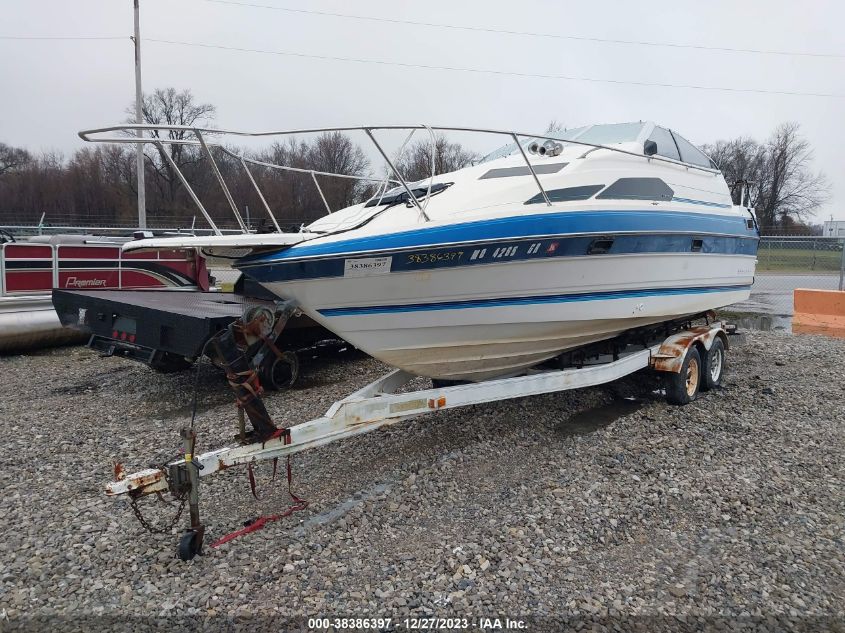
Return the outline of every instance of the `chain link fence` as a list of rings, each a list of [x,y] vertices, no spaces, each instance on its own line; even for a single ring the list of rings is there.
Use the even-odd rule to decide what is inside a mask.
[[[731,309],[782,316],[791,316],[793,312],[793,291],[798,288],[842,290],[845,272],[845,238],[810,236],[762,236],[759,245],[755,282],[749,300],[731,307]]]

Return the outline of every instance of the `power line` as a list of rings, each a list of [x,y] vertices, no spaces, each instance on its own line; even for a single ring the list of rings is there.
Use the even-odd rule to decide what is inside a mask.
[[[18,36],[0,35],[0,40],[125,40],[129,39],[129,36],[47,36]]]
[[[309,54],[291,51],[266,50],[193,42],[149,38],[145,38],[146,42],[232,51],[322,60],[412,68],[419,69],[519,77],[562,80],[637,86],[716,91],[742,93],[751,93],[775,95],[802,96],[829,98],[845,98],[845,94],[806,92],[713,86],[688,84],[678,84],[621,80],[601,78],[519,72],[488,69],[417,64],[394,61]]]
[[[630,45],[687,49],[739,53],[825,58],[845,58],[845,54],[809,52],[709,46],[701,45],[591,37],[567,34],[522,31],[484,27],[417,21],[371,16],[302,9],[227,0],[203,0],[207,2],[235,6],[273,10],[293,13],[377,22],[476,32],[532,37]]]
[[[281,51],[257,49],[203,43],[151,38],[145,38],[145,41],[174,45],[283,56],[332,61],[390,66],[419,69],[533,78],[640,86],[728,92],[830,98],[845,98],[844,94],[808,92],[715,86],[622,80],[604,78],[532,73],[476,68],[442,66],[410,63],[395,61],[309,54],[291,51]],[[16,36],[0,35],[0,40],[126,40],[129,36]],[[226,0],[204,0],[211,2],[219,2],[235,4]]]

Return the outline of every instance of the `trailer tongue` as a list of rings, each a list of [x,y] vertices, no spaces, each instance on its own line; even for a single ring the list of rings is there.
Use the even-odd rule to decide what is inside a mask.
[[[197,455],[194,451],[196,436],[192,428],[182,429],[185,456],[158,468],[146,469],[127,476],[120,465],[115,468],[116,480],[106,486],[108,496],[129,495],[134,505],[139,497],[168,491],[190,505],[191,525],[181,538],[177,555],[185,561],[202,552],[204,529],[199,516],[199,484],[201,479],[226,469],[279,458],[431,412],[471,405],[600,385],[616,380],[642,369],[652,368],[666,376],[667,396],[672,403],[684,404],[695,398],[700,387],[704,389],[720,384],[724,365],[724,352],[728,346],[728,327],[718,322],[698,326],[665,324],[659,329],[630,333],[626,338],[611,342],[605,349],[595,348],[566,356],[569,368],[536,368],[521,376],[412,391],[400,391],[417,377],[402,370],[394,370],[332,405],[322,417],[279,429],[269,417],[261,401],[261,388],[254,371],[242,365],[237,353],[243,343],[238,339],[256,330],[257,323],[238,321],[214,339],[216,360],[225,365],[238,400],[240,444]],[[249,438],[244,429],[244,410],[253,424],[254,435]],[[289,305],[283,305],[279,313],[294,309]],[[303,501],[291,493],[295,501]]]

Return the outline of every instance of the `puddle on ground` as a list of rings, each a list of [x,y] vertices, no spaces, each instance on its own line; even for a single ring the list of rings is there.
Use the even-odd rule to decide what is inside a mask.
[[[333,522],[345,515],[355,507],[374,495],[378,495],[387,491],[391,487],[386,483],[380,483],[364,491],[357,492],[353,497],[339,503],[328,509],[311,516],[295,529],[299,537],[308,529],[318,526],[322,526]]]
[[[554,430],[562,435],[571,436],[588,434],[610,425],[618,419],[637,411],[647,404],[647,399],[632,398],[617,398],[609,402],[575,414],[555,426]]]
[[[726,319],[729,323],[736,324],[739,330],[790,332],[792,331],[792,317],[784,315],[754,314],[745,314],[732,316]]]

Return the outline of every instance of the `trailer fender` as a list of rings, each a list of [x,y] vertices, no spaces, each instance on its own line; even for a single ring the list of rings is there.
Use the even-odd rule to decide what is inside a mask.
[[[656,354],[651,356],[651,365],[657,371],[664,372],[679,373],[682,368],[684,359],[689,348],[694,345],[699,347],[703,357],[712,346],[714,340],[718,337],[723,341],[726,351],[729,347],[728,337],[720,322],[712,325],[695,326],[671,336],[663,342]]]

